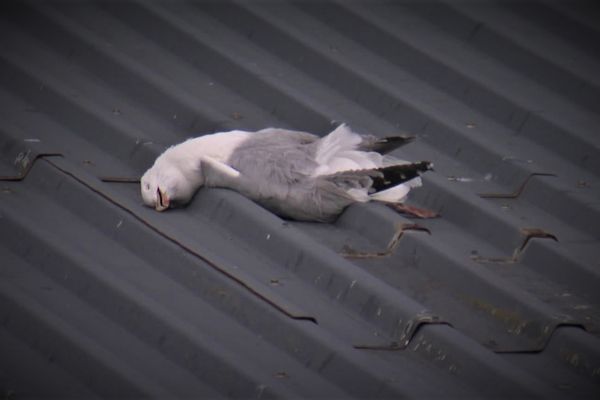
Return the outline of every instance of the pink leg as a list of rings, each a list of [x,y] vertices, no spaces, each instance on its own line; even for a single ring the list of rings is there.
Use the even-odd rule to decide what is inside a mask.
[[[425,219],[436,218],[440,216],[440,214],[434,211],[409,205],[404,203],[388,203],[387,206],[398,212],[402,214],[406,214],[418,218]]]

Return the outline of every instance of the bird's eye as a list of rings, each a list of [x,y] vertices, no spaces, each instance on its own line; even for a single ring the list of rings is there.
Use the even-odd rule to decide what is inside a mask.
[[[149,189],[150,191],[150,185],[149,183],[145,183],[144,185],[144,189],[148,191]]]

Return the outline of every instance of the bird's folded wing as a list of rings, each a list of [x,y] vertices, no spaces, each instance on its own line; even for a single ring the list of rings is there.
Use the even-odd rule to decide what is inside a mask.
[[[230,187],[235,186],[240,176],[240,172],[228,165],[209,156],[203,156],[200,161],[201,172],[204,177],[206,186],[215,187]]]

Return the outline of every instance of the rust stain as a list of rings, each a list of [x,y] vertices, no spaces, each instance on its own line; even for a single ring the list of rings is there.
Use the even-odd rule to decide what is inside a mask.
[[[462,296],[465,301],[474,308],[479,311],[481,311],[508,326],[507,332],[517,335],[521,334],[532,321],[528,321],[519,313],[513,310],[497,307],[489,303],[479,299],[471,298],[464,296]]]
[[[570,350],[565,348],[561,348],[559,352],[560,358],[571,367],[575,369],[579,373],[589,376],[597,380],[600,378],[600,365],[594,365],[593,361],[583,353],[575,351]]]

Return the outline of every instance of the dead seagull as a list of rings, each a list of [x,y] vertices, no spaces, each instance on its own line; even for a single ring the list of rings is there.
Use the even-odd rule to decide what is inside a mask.
[[[382,138],[370,135],[361,135],[352,131],[346,124],[342,124],[322,138],[309,133],[275,128],[269,128],[253,132],[237,130],[206,135],[191,139],[169,148],[157,158],[154,164],[141,178],[141,193],[145,204],[159,211],[187,204],[201,186],[225,188],[234,190],[282,217],[305,221],[331,222],[349,205],[358,202],[376,201],[396,205],[401,204],[411,188],[421,185],[420,173],[432,169],[432,163],[425,161],[410,163],[385,154],[409,142],[413,139],[398,136]]]

